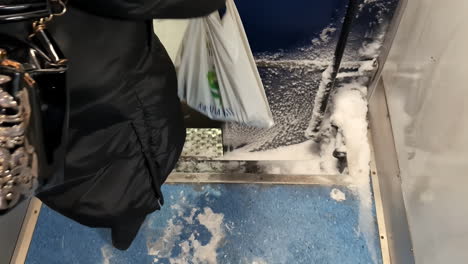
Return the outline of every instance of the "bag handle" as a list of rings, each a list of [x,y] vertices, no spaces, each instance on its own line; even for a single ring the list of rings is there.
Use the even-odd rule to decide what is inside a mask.
[[[52,16],[56,16],[64,13],[66,9],[64,0],[0,0],[0,23],[9,23],[21,21],[33,20]]]
[[[31,38],[38,33],[36,32],[46,29],[47,24],[51,21],[56,17],[63,16],[67,11],[67,7],[64,1],[62,0],[50,0],[51,6],[52,4],[51,9],[52,11],[50,15],[46,17],[43,17],[33,23],[33,32],[30,36],[30,39]]]

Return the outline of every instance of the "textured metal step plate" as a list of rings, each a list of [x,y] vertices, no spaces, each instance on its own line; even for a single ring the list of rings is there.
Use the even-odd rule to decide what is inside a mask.
[[[199,157],[214,158],[223,156],[222,130],[215,128],[188,128],[187,133],[186,142],[182,153],[182,157]]]

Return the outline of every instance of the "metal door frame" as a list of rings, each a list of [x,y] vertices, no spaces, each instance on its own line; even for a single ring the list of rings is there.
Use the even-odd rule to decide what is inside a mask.
[[[415,263],[411,237],[402,190],[399,166],[390,117],[388,110],[387,103],[383,81],[380,79],[369,102],[369,113],[371,136],[373,144],[375,163],[372,173],[378,174],[377,181],[374,185],[378,185],[379,193],[382,204],[383,222],[379,226],[384,225],[386,229],[390,263],[395,264],[410,264]]]

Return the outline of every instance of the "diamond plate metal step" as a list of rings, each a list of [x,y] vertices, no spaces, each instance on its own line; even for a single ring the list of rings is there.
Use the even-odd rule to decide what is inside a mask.
[[[222,157],[223,153],[222,130],[218,128],[188,128],[186,132],[187,134],[186,138],[186,142],[182,153],[182,157],[212,158]]]

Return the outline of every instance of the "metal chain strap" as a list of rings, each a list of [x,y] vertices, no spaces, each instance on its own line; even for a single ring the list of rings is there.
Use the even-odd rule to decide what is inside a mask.
[[[29,195],[34,190],[37,180],[37,169],[35,165],[35,156],[34,149],[28,142],[26,135],[26,130],[28,126],[31,112],[27,88],[25,87],[15,94],[10,94],[7,88],[13,80],[11,76],[0,74],[0,212],[11,208],[17,204],[23,195]],[[7,59],[5,50],[0,49],[0,66],[10,68],[16,70],[21,71],[22,67],[20,63]],[[26,74],[23,76],[25,85],[34,85],[34,81]]]

